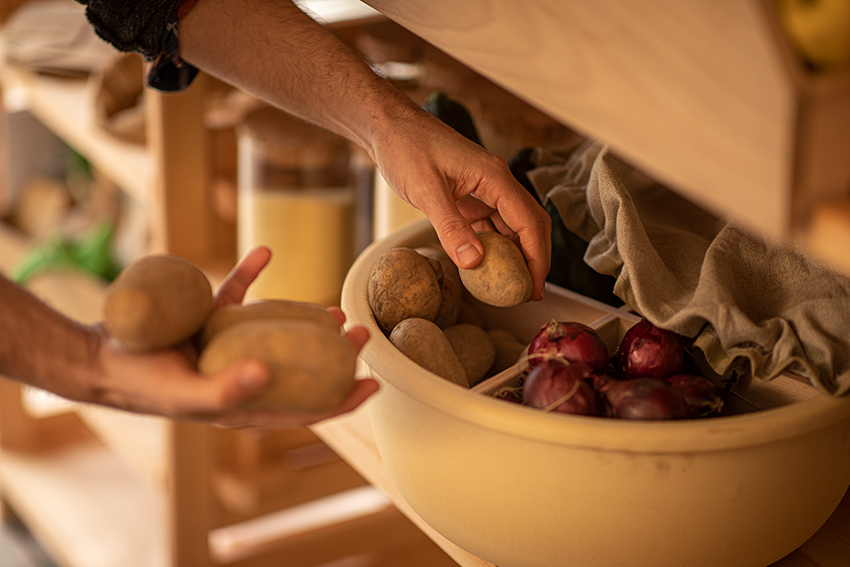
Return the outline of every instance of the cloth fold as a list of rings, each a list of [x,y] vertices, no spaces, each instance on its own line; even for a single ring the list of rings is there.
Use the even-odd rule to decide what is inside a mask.
[[[660,327],[670,329],[691,339],[715,372],[722,375],[746,365],[754,380],[770,380],[786,370],[806,377],[822,393],[838,396],[850,392],[850,281],[793,244],[770,243],[732,223],[716,218],[630,166],[601,144],[588,141],[565,148],[535,149],[533,158],[537,166],[527,174],[542,201],[554,203],[568,228],[589,243],[584,261],[598,272],[616,277],[614,293],[638,313]]]

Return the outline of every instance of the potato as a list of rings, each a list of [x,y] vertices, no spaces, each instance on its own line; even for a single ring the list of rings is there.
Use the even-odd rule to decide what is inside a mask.
[[[400,247],[388,250],[379,257],[371,273],[368,288],[368,301],[378,324],[385,333],[389,333],[402,320],[415,317],[433,321],[439,310],[441,297],[438,275],[427,259],[413,249]]]
[[[214,310],[208,318],[202,330],[199,339],[199,344],[202,349],[215,334],[228,327],[239,322],[256,319],[275,319],[306,320],[313,321],[325,327],[330,331],[341,332],[341,327],[337,319],[323,307],[317,304],[279,299],[257,301],[245,304],[232,304]]]
[[[510,239],[496,232],[484,231],[477,233],[484,248],[484,258],[479,265],[471,269],[458,269],[463,284],[473,297],[487,304],[499,307],[509,307],[519,305],[529,300],[532,292],[532,279],[521,251]]]
[[[445,328],[457,323],[463,296],[463,288],[457,267],[444,251],[428,247],[414,249],[424,256],[438,262],[442,270],[442,275],[439,279],[441,296],[440,306],[437,314],[433,320],[440,328]]]
[[[201,353],[198,365],[200,372],[207,375],[215,373],[240,360],[257,359],[268,365],[272,374],[271,385],[258,397],[242,406],[247,409],[267,409],[302,414],[313,414],[336,408],[354,386],[357,349],[337,330],[330,330],[325,326],[314,321],[273,319],[255,319],[236,323],[215,334]]]
[[[138,259],[126,267],[106,289],[104,311],[104,325],[108,332],[119,340],[127,349],[135,351],[150,351],[174,346],[188,339],[201,328],[211,311],[213,304],[212,288],[205,274],[194,264],[182,258],[171,255],[150,255]]]
[[[397,324],[390,335],[389,340],[404,354],[414,362],[437,375],[450,381],[465,387],[469,387],[464,368],[442,330],[430,320],[419,318],[408,318]]]
[[[486,331],[495,345],[495,358],[493,363],[487,374],[488,376],[492,376],[509,368],[517,363],[528,345],[521,342],[519,338],[511,332],[503,329],[490,329]]]
[[[470,387],[481,381],[494,363],[496,352],[495,345],[486,331],[479,326],[468,324],[460,324],[448,327],[443,331],[463,367]]]

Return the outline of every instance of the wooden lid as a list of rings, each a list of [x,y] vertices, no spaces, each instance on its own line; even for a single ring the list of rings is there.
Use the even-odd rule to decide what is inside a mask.
[[[348,143],[346,139],[326,129],[314,125],[271,106],[263,106],[246,114],[237,130],[238,137],[249,137],[263,146],[262,151],[258,151],[256,158],[264,160],[271,166],[290,168],[313,168],[330,166],[334,164],[342,157],[347,155]]]

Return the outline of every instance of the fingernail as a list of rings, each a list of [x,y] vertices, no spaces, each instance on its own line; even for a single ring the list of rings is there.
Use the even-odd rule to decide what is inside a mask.
[[[462,267],[468,266],[481,257],[481,251],[472,244],[468,243],[460,246],[456,251],[458,259]]]

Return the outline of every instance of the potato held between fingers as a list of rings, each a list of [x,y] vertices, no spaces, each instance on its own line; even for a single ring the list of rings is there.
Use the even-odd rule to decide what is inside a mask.
[[[119,340],[125,348],[135,351],[148,351],[172,347],[188,339],[201,328],[213,308],[212,287],[205,274],[194,264],[182,258],[171,255],[149,255],[132,262],[107,289],[104,310],[104,324],[108,332]]]
[[[296,320],[259,319],[236,323],[216,334],[201,353],[198,366],[202,374],[213,374],[236,362],[249,359],[260,360],[268,366],[272,375],[271,385],[261,394],[242,406],[247,409],[265,409],[300,414],[320,413],[338,407],[354,386],[357,350],[351,342],[342,335],[312,321]]]
[[[484,258],[479,265],[471,269],[459,269],[460,277],[465,288],[477,299],[487,304],[499,307],[512,307],[527,302],[531,297],[533,285],[531,276],[522,253],[512,241],[499,233],[488,231],[481,231],[477,234],[484,248]]]

